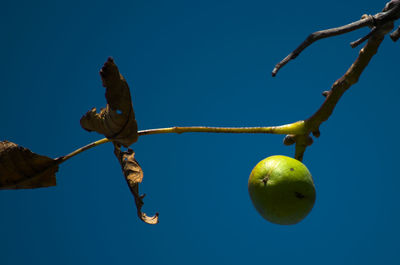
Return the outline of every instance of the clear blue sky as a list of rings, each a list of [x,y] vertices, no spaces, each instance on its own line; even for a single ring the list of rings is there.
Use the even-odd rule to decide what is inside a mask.
[[[277,154],[293,156],[295,148],[282,145],[282,135],[232,135],[210,134],[158,135],[145,136],[132,146],[144,171],[144,181],[140,191],[146,193],[144,211],[150,214],[160,212],[160,223],[155,226],[146,225],[137,218],[134,202],[109,144],[88,151],[60,166],[57,187],[45,189],[0,192],[1,219],[0,263],[4,265],[49,264],[281,264],[336,264],[399,264],[399,176],[398,105],[400,93],[398,79],[399,45],[387,38],[357,84],[344,95],[333,115],[321,128],[321,136],[305,153],[304,162],[313,175],[317,191],[317,200],[311,215],[295,226],[274,225],[261,218],[253,207],[247,192],[247,182],[251,169],[263,158]],[[59,157],[102,136],[82,130],[78,120],[89,108],[105,106],[104,92],[98,72],[108,56],[112,56],[130,85],[139,129],[196,125],[225,126],[255,126],[280,125],[309,117],[323,102],[322,91],[327,90],[346,70],[357,56],[359,48],[351,50],[349,43],[366,34],[368,29],[318,42],[281,70],[276,78],[269,76],[274,65],[291,51],[311,32],[356,21],[365,13],[374,14],[384,7],[385,1],[252,1],[160,1],[144,0],[122,1],[38,1],[4,1],[0,10],[0,24],[2,60],[0,66],[1,112],[0,140],[10,140],[44,156]]]

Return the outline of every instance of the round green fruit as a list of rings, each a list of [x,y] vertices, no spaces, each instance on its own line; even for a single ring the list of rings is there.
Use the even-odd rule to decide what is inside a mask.
[[[255,166],[250,175],[248,183],[248,188],[251,199],[256,209],[261,215],[265,219],[273,223],[284,225],[296,224],[306,217],[313,207],[316,196],[315,187],[310,173],[304,164],[297,160],[286,156],[277,155],[269,157],[261,161]]]

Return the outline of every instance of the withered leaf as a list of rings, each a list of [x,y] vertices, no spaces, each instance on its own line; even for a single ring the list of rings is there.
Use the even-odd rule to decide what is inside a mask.
[[[9,141],[0,141],[0,189],[27,189],[54,186],[56,185],[56,179],[55,174],[58,170],[58,164],[57,160],[44,156],[36,154],[27,149]]]
[[[109,139],[126,147],[127,147],[137,141],[138,137],[137,131],[138,127],[135,118],[129,87],[126,81],[119,71],[112,58],[109,58],[100,71],[103,85],[106,89],[105,95],[107,102],[106,108],[101,109],[100,113],[96,113],[96,107],[89,111],[81,118],[80,123],[83,128],[88,131],[95,131],[106,136]]]
[[[120,147],[115,144],[114,152],[121,166],[124,175],[128,185],[134,197],[137,209],[137,213],[139,218],[143,221],[149,224],[158,224],[158,212],[153,216],[148,216],[140,210],[144,204],[143,199],[145,195],[139,195],[139,185],[142,181],[143,177],[143,173],[142,169],[134,157],[135,153],[131,148],[126,151],[121,151]]]

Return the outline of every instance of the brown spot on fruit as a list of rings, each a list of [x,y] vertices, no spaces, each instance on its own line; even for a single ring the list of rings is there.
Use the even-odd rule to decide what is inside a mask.
[[[264,183],[264,187],[267,183],[269,178],[268,177],[268,176],[264,178],[263,177],[262,182]]]

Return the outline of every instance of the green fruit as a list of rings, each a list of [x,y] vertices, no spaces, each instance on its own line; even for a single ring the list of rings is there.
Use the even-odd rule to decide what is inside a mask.
[[[314,184],[310,173],[304,164],[297,160],[286,156],[277,155],[269,157],[261,161],[255,166],[250,175],[248,183],[248,188],[251,199],[257,211],[267,220],[273,223],[284,225],[296,224],[306,217],[313,207],[315,201],[316,195]]]

